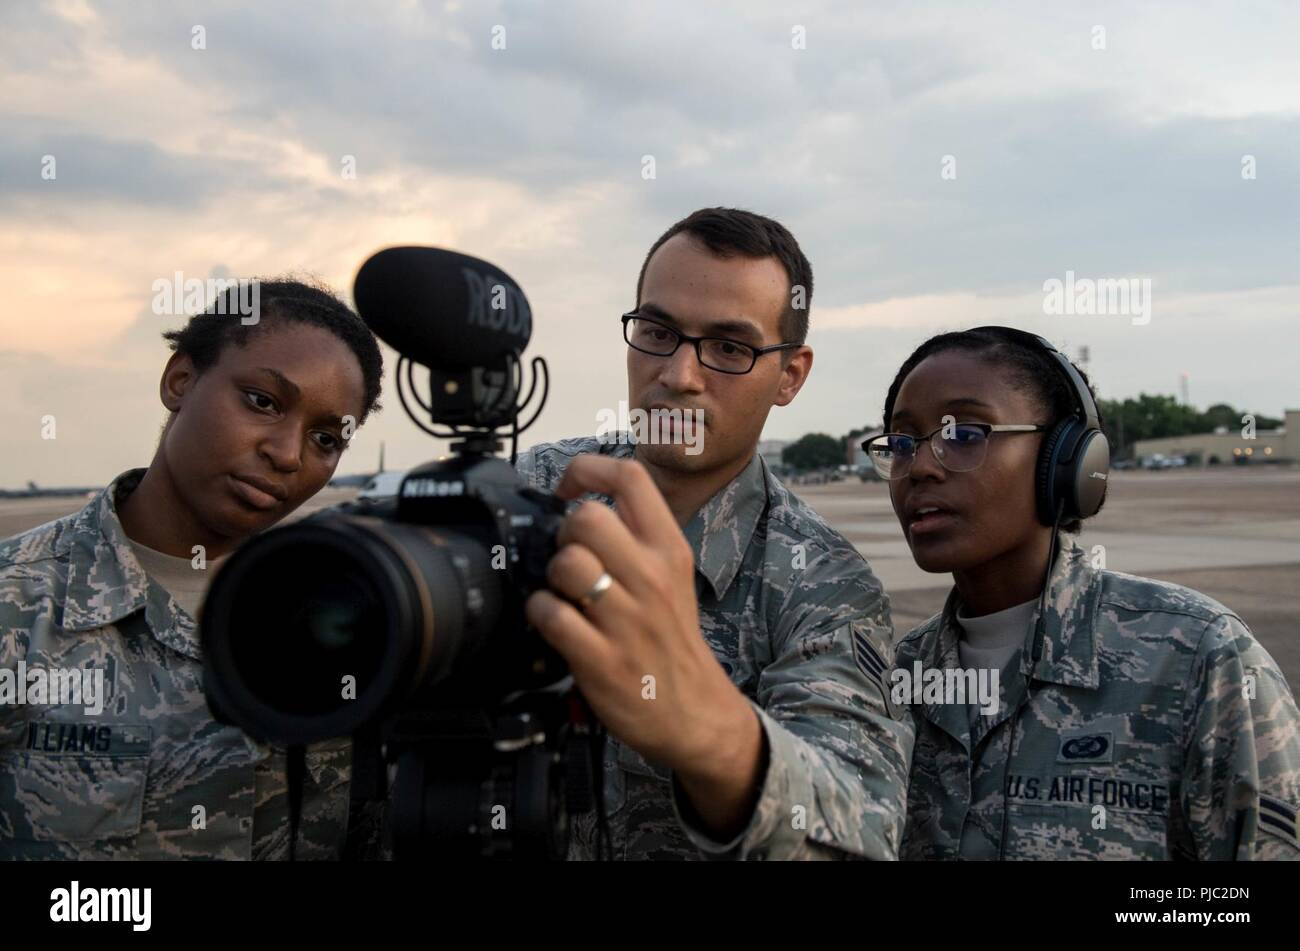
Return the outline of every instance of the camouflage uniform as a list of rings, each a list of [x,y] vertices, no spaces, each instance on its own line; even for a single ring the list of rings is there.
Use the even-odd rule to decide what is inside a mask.
[[[236,728],[215,723],[205,702],[196,623],[139,566],[117,516],[117,505],[137,486],[145,469],[126,472],[78,512],[0,543],[0,668],[87,668],[104,670],[106,697],[101,714],[88,714],[81,705],[0,705],[0,857],[69,859],[164,858],[275,859],[289,855],[284,751],[256,744]],[[338,857],[347,823],[350,741],[345,740],[309,747],[296,855],[301,859]]]
[[[735,858],[742,859],[896,858],[902,830],[907,772],[913,737],[905,710],[890,707],[882,687],[892,633],[884,591],[857,551],[770,474],[757,454],[743,472],[702,507],[684,529],[697,560],[695,577],[702,633],[735,686],[752,702],[766,735],[770,764],[749,826],[730,842],[715,842],[683,817],[689,808],[668,771],[611,737],[606,750],[604,793],[615,859]],[[539,446],[519,457],[518,469],[538,489],[553,491],[570,459],[584,452],[631,459],[633,446],[582,438]],[[570,858],[597,858],[594,819],[577,822]]]
[[[1071,536],[1064,534],[1050,581],[1041,659],[1034,667],[1028,648],[1019,649],[1001,673],[1002,701],[996,714],[987,718],[973,705],[923,703],[912,707],[917,729],[902,857],[909,859],[997,859],[1006,809],[1006,859],[1207,859],[1300,858],[1295,813],[1300,795],[1300,722],[1292,693],[1275,663],[1234,613],[1204,595],[1179,586],[1095,568]],[[960,603],[955,588],[941,613],[909,633],[897,646],[897,664],[903,670],[959,667],[954,617]]]

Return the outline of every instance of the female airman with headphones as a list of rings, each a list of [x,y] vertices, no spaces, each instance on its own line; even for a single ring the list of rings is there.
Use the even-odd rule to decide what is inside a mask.
[[[931,337],[907,358],[887,393],[884,434],[862,444],[889,484],[893,506],[917,564],[926,571],[952,573],[955,584],[941,613],[900,638],[894,682],[932,670],[998,672],[999,702],[982,706],[936,689],[911,704],[917,731],[901,857],[917,859],[1209,859],[1300,858],[1297,829],[1300,777],[1300,717],[1291,691],[1276,664],[1232,610],[1188,588],[1102,569],[1074,540],[1082,520],[1096,513],[1104,499],[1110,454],[1093,395],[1083,374],[1042,338],[1008,328],[988,327]],[[970,675],[941,681],[953,685],[976,682]]]

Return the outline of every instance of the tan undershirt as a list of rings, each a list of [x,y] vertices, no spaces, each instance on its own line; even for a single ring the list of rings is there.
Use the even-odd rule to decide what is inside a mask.
[[[168,592],[182,609],[192,618],[197,619],[200,605],[210,582],[226,556],[216,559],[209,559],[203,569],[193,568],[191,559],[168,555],[130,540],[134,554],[147,575]]]
[[[963,631],[958,643],[960,663],[966,669],[1002,669],[1024,644],[1037,604],[1037,598],[998,612],[978,617],[967,617],[959,607],[956,620]]]

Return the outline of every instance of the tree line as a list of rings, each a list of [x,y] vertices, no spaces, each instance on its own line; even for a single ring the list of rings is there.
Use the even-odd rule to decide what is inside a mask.
[[[1139,440],[1213,433],[1222,427],[1230,432],[1243,430],[1248,412],[1224,403],[1215,404],[1202,411],[1180,402],[1173,396],[1142,394],[1135,398],[1098,401],[1104,429],[1110,442],[1114,459],[1131,457],[1133,445]],[[782,463],[798,472],[838,467],[848,459],[848,447],[864,438],[866,434],[881,429],[877,426],[854,429],[845,436],[836,437],[823,433],[807,433],[782,449]],[[1282,419],[1253,413],[1255,430],[1260,431],[1281,427]]]

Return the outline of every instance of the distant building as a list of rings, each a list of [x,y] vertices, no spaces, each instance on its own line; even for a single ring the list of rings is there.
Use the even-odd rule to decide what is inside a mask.
[[[884,433],[884,428],[877,428],[869,431],[862,432],[848,439],[845,447],[846,463],[855,470],[870,467],[872,464],[866,452],[861,448],[864,441]]]
[[[1194,465],[1227,464],[1244,459],[1250,462],[1300,462],[1300,410],[1287,410],[1283,427],[1277,430],[1257,431],[1252,439],[1243,438],[1241,428],[1220,432],[1143,440],[1134,443],[1134,455],[1140,459],[1156,455],[1187,457]]]

